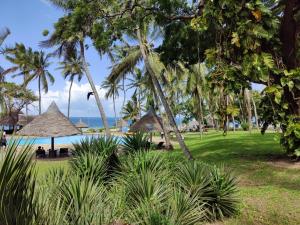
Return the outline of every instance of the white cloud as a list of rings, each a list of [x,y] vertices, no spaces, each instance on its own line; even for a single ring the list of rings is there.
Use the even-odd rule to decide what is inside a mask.
[[[51,7],[51,5],[49,1],[47,0],[41,0],[39,1],[49,7]]]
[[[71,116],[92,117],[90,116],[100,117],[99,111],[93,96],[92,95],[88,101],[87,98],[87,93],[91,91],[89,83],[79,84],[74,82],[72,87],[71,98],[71,108],[70,112]],[[59,108],[66,116],[67,113],[68,101],[70,82],[65,80],[64,88],[61,90],[49,90],[47,94],[42,94],[42,113],[46,110],[52,101],[55,101]],[[114,117],[113,106],[113,102],[111,98],[107,100],[104,98],[105,94],[105,90],[101,89],[100,86],[96,86],[97,90],[106,113],[107,117]],[[30,113],[34,114],[38,114],[38,102],[35,102],[31,108],[30,106]],[[122,99],[116,99],[116,108],[118,113],[120,109],[122,104]],[[36,91],[36,95],[38,96],[38,92]]]

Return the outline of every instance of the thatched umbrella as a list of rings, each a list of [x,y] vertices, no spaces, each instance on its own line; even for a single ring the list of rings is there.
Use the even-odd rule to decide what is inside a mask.
[[[40,115],[35,118],[29,123],[22,128],[17,134],[26,136],[45,137],[51,137],[51,150],[54,151],[54,138],[57,137],[69,136],[76,135],[81,133],[68,119],[64,114],[60,112],[54,100],[49,107],[46,112]]]
[[[81,130],[81,133],[83,128],[88,128],[88,125],[85,123],[80,119],[80,121],[79,122],[75,124],[75,127]]]
[[[121,131],[123,127],[128,127],[129,124],[128,123],[126,120],[121,119],[117,121],[116,125],[117,129],[118,127]]]

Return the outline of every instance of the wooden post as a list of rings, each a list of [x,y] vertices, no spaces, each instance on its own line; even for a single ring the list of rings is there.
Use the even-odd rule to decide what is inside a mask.
[[[51,151],[55,152],[54,151],[54,137],[51,137]]]

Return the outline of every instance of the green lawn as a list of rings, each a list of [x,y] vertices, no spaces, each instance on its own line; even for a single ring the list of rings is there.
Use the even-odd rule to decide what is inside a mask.
[[[238,132],[230,132],[225,138],[221,132],[211,132],[204,135],[202,140],[198,133],[184,135],[187,144],[191,150],[194,157],[198,160],[216,164],[223,164],[232,171],[237,176],[240,190],[240,198],[241,202],[240,209],[240,213],[234,218],[224,221],[224,224],[234,224],[238,225],[255,224],[278,224],[278,225],[291,224],[300,225],[300,169],[288,169],[284,167],[275,166],[270,163],[270,159],[274,159],[284,153],[276,140],[276,134],[269,133],[263,136],[257,132]],[[51,168],[62,166],[67,168],[67,161],[38,161],[37,166],[39,176]],[[171,158],[175,157],[177,159],[183,157],[182,151],[177,149],[171,153]]]

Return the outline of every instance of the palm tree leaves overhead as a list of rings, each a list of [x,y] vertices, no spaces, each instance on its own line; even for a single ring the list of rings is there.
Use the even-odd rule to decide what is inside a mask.
[[[10,30],[7,28],[2,28],[4,29],[0,30],[0,47],[4,41],[10,33]]]
[[[133,70],[142,59],[142,56],[140,50],[137,46],[133,46],[135,47],[123,48],[120,53],[121,54],[122,54],[121,58],[112,68],[112,70],[107,79],[114,82],[118,82],[129,73],[133,72]]]

